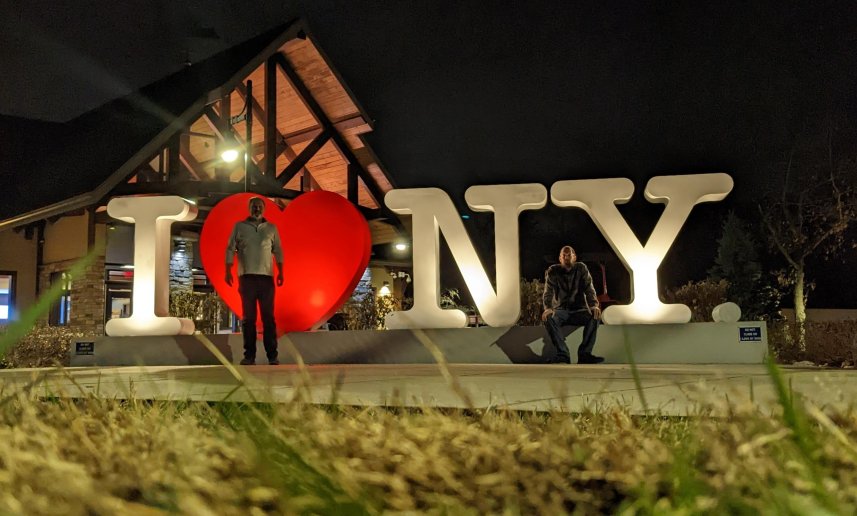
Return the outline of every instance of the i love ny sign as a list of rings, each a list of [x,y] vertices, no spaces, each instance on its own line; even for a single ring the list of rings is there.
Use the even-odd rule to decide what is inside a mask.
[[[541,184],[472,186],[464,194],[470,209],[495,213],[496,290],[492,285],[449,195],[437,188],[396,189],[386,193],[385,203],[393,212],[412,216],[414,308],[387,315],[387,328],[438,328],[467,326],[467,317],[461,310],[440,308],[439,236],[442,232],[482,318],[489,326],[513,326],[520,314],[519,216],[522,211],[540,209],[547,204],[547,189]],[[559,181],[550,187],[551,201],[558,206],[585,209],[629,271],[632,279],[632,303],[608,307],[603,314],[605,324],[660,323],[687,323],[692,315],[687,305],[662,303],[658,296],[657,270],[696,203],[720,201],[733,189],[733,180],[725,173],[653,177],[643,192],[649,202],[665,204],[664,211],[644,247],[634,234],[616,206],[630,200],[635,187],[628,178]],[[301,195],[284,209],[266,199],[265,217],[278,226],[284,251],[285,283],[276,290],[275,307],[278,333],[309,330],[324,322],[347,301],[368,264],[371,248],[368,224],[356,208],[337,193],[318,191]],[[108,203],[108,215],[135,225],[133,312],[130,318],[109,320],[104,331],[112,336],[192,334],[194,322],[168,315],[170,227],[173,222],[193,220],[197,215],[197,206],[177,196],[115,198]],[[240,316],[242,312],[236,283],[230,287],[224,283],[227,240],[235,223],[247,217],[247,203],[252,194],[238,194],[221,201],[210,213],[203,227],[200,245],[205,271],[220,296]]]

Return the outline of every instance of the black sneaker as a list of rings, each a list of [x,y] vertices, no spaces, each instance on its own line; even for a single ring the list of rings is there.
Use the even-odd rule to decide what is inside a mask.
[[[553,356],[544,360],[544,363],[549,364],[570,364],[570,357]]]
[[[580,355],[578,358],[578,364],[598,364],[604,362],[604,358],[590,354],[585,355]]]
[[[280,365],[280,363],[278,359],[272,359],[274,360],[269,360],[269,365],[276,366],[276,365]]]
[[[245,358],[240,361],[240,365],[245,366],[251,365],[255,365],[255,359],[254,359]]]

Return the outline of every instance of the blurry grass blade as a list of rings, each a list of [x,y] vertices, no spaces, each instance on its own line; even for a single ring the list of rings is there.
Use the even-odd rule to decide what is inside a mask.
[[[818,449],[818,445],[811,432],[805,415],[802,411],[799,402],[799,396],[791,387],[791,381],[787,384],[779,367],[774,363],[773,358],[769,357],[765,360],[767,368],[774,385],[780,405],[782,406],[784,422],[791,430],[802,460],[812,479],[814,486],[813,490],[816,498],[824,507],[835,513],[839,512],[837,506],[823,482],[823,476],[815,456]]]
[[[622,330],[623,332],[623,340],[627,358],[628,358],[629,365],[633,380],[643,408],[644,413],[648,414],[649,411],[640,375],[634,359],[629,340],[627,327],[623,326]]]
[[[230,413],[230,424],[244,429],[260,452],[260,457],[270,479],[279,484],[279,488],[293,496],[301,496],[311,500],[316,512],[323,514],[348,514],[361,515],[370,514],[368,506],[350,497],[335,481],[308,462],[289,442],[284,434],[258,406],[249,406],[247,412],[238,411]]]
[[[473,410],[475,407],[472,398],[465,388],[461,385],[457,377],[451,371],[448,366],[445,356],[440,348],[427,336],[423,330],[415,329],[411,331],[418,340],[432,355],[438,365],[440,372],[451,388],[462,400],[467,408]]]
[[[244,384],[245,380],[241,373],[237,369],[203,333],[195,333],[194,335],[206,348],[210,352],[215,356],[218,360],[229,372],[233,377],[241,383]]]
[[[768,371],[774,385],[778,400],[783,410],[783,419],[787,426],[793,431],[793,435],[795,440],[803,454],[808,457],[811,455],[815,445],[810,434],[806,420],[799,408],[795,402],[795,397],[791,387],[786,385],[786,382],[780,369],[771,359],[767,359],[766,364]]]
[[[32,380],[23,386],[16,390],[11,391],[10,394],[0,399],[0,408],[1,408],[11,401],[18,398],[20,395],[29,393],[33,389],[41,384],[48,375],[49,371],[42,371],[35,376]]]
[[[813,405],[808,405],[806,408],[808,413],[826,429],[849,451],[852,456],[857,457],[857,447],[841,429],[822,411]]]
[[[294,357],[300,374],[302,379],[302,385],[298,386],[297,391],[306,391],[308,396],[312,381],[309,372],[302,355],[289,337],[285,333],[279,340],[283,343],[286,348]]]

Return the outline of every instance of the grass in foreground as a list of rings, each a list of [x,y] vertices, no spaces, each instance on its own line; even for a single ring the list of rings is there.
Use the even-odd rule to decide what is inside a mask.
[[[18,514],[158,514],[165,511],[193,514],[245,514],[284,513],[371,514],[389,511],[424,511],[448,514],[495,513],[523,514],[598,513],[648,514],[747,513],[854,513],[857,503],[857,413],[825,414],[811,406],[805,413],[784,388],[782,414],[769,416],[748,407],[735,407],[730,418],[695,418],[633,417],[621,409],[576,414],[392,409],[359,409],[341,406],[156,403],[89,399],[73,401],[15,397],[4,400],[0,412],[0,512]]]

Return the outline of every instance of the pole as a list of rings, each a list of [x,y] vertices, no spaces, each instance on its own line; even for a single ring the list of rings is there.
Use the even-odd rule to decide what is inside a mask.
[[[250,168],[250,154],[252,150],[252,81],[248,79],[247,83],[245,101],[245,147],[244,157],[245,185],[245,192],[249,191],[250,181],[249,182]]]

